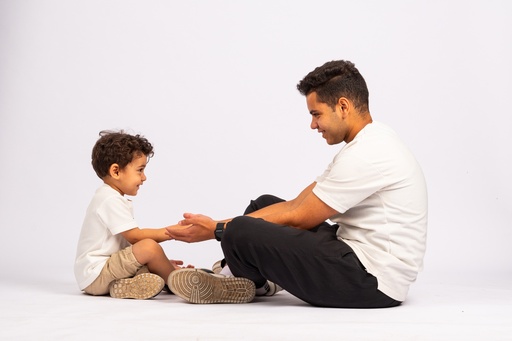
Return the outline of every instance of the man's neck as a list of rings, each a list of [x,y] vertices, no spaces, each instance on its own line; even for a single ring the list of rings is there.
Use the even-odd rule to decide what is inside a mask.
[[[370,113],[366,113],[368,114],[358,116],[353,125],[352,128],[344,141],[347,143],[351,142],[360,131],[367,125],[372,123],[373,121],[372,117],[371,117]]]

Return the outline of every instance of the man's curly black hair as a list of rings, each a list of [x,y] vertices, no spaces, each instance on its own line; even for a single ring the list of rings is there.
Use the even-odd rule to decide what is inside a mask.
[[[369,111],[369,92],[365,80],[351,61],[338,60],[340,61],[330,61],[315,69],[303,78],[297,85],[297,89],[302,95],[306,96],[313,92],[316,92],[318,101],[325,103],[332,108],[337,104],[339,98],[344,97],[352,101],[354,105],[360,112],[365,113]]]

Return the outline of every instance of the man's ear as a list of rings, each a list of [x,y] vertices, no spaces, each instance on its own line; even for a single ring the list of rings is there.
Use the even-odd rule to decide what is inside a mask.
[[[337,109],[339,109],[342,115],[342,118],[346,117],[350,109],[351,103],[348,99],[344,97],[340,97],[338,100],[337,107]]]
[[[118,164],[115,163],[111,165],[109,169],[109,174],[112,178],[116,179],[120,178],[119,177],[120,168]]]

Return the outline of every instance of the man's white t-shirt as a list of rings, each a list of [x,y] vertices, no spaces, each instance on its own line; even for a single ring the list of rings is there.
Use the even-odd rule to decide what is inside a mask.
[[[415,281],[417,274],[422,268],[426,244],[427,222],[427,190],[423,173],[415,158],[392,129],[379,122],[374,122],[364,127],[351,142],[344,146],[324,173],[316,179],[317,183],[312,192],[321,200],[339,213],[329,219],[338,224],[337,237],[351,247],[369,273],[378,279],[378,289],[395,300],[404,301],[411,283]]]
[[[77,251],[74,269],[75,276],[80,289],[83,290],[93,282],[99,275],[106,262],[112,254],[130,245],[129,242],[119,233],[138,227],[133,215],[133,209],[131,201],[127,199],[114,189],[104,183],[95,193],[90,203],[86,213],[78,243]]]

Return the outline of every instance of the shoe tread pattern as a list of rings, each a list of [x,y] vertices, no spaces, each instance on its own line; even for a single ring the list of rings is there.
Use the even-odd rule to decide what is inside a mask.
[[[247,303],[253,300],[255,293],[255,287],[253,282],[245,278],[229,277],[219,277],[201,271],[196,269],[182,269],[171,273],[170,280],[171,290],[178,296],[192,303],[200,304],[221,303]]]
[[[120,279],[113,281],[110,285],[110,296],[114,298],[148,299],[158,295],[162,290],[165,284],[164,280],[159,275],[148,273],[143,273],[132,278]]]

